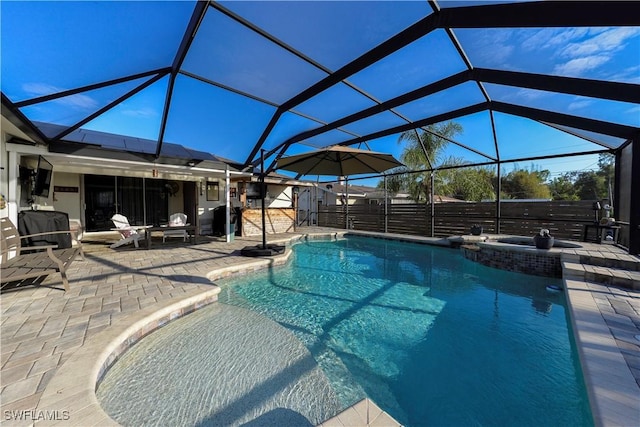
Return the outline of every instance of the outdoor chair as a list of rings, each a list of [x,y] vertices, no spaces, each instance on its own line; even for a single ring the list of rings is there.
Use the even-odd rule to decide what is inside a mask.
[[[185,243],[189,237],[187,230],[183,229],[175,230],[171,230],[170,227],[186,226],[190,225],[187,222],[187,215],[183,213],[175,213],[170,216],[170,220],[169,222],[168,229],[163,230],[163,243],[165,242],[167,237],[182,237]]]
[[[136,248],[140,247],[139,246],[138,240],[144,236],[137,231],[149,227],[145,226],[131,226],[126,216],[120,214],[116,214],[111,217],[111,220],[114,224],[116,228],[112,229],[119,232],[121,236],[121,240],[118,241],[111,245],[110,248],[116,248],[123,245],[129,244],[133,242]]]
[[[65,272],[77,255],[84,259],[82,244],[77,238],[75,230],[68,230],[50,231],[27,235],[20,235],[12,221],[6,217],[0,218],[1,244],[1,260],[0,283],[20,282],[26,279],[33,279],[55,273],[60,273],[65,291],[69,291],[69,282]],[[40,238],[53,239],[59,235],[69,235],[73,243],[67,248],[62,248],[57,244],[40,245],[28,247],[22,246],[22,241],[28,242],[32,238]]]

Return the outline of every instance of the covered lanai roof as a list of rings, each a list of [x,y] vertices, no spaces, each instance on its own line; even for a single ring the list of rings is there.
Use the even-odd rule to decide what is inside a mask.
[[[400,132],[454,119],[466,130],[449,143],[450,154],[464,158],[470,165],[615,150],[640,132],[640,3],[629,1],[512,2],[490,1],[397,1],[260,1],[198,2],[192,1],[2,2],[2,113],[38,142],[47,144],[53,152],[63,140],[67,145],[81,129],[118,134],[157,141],[153,155],[159,159],[170,142],[230,159],[245,168],[259,163],[260,149],[266,149],[268,165],[280,156],[335,144],[364,145],[376,151],[388,151]],[[537,144],[524,143],[533,132],[539,135]]]

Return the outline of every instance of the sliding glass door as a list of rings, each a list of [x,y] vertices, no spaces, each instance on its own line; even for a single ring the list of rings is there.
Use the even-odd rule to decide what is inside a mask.
[[[117,198],[116,201],[117,203],[116,208],[117,212],[127,217],[131,225],[145,225],[144,191],[142,178],[124,177],[116,177]]]
[[[168,194],[165,180],[157,179],[149,180],[141,178],[127,177],[115,177],[95,175],[85,175],[84,179],[85,197],[86,206],[85,211],[86,227],[87,231],[107,231],[114,227],[110,219],[113,214],[119,213],[127,217],[131,225],[157,225],[168,222]]]
[[[110,220],[111,216],[116,213],[116,190],[115,177],[92,175],[85,175],[85,218],[87,231],[104,231],[114,227]]]
[[[152,179],[154,180],[148,179],[145,182],[145,194],[146,220],[145,225],[153,225],[157,226],[169,223],[168,202],[169,195],[167,189],[166,180]]]

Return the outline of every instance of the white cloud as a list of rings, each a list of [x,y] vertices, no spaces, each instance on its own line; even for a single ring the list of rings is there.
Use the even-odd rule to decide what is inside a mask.
[[[511,35],[507,32],[501,30],[491,29],[487,29],[474,33],[473,45],[471,49],[480,58],[482,63],[489,63],[493,66],[507,66],[508,60],[515,49],[515,46],[511,40]]]
[[[557,74],[576,77],[581,76],[586,72],[596,68],[610,60],[610,56],[599,55],[597,56],[591,56],[572,59],[565,63],[556,65],[554,68],[554,73]]]
[[[518,89],[514,94],[514,99],[518,99],[527,101],[531,101],[543,98],[552,95],[552,93],[548,92],[530,89]]]
[[[576,28],[562,29],[547,28],[538,30],[525,29],[518,31],[519,38],[523,39],[521,46],[526,50],[538,50],[542,48],[551,48],[568,43],[570,40],[574,40],[585,36],[588,32],[588,28]]]
[[[628,45],[632,38],[640,36],[640,27],[623,27],[619,28],[607,27],[598,27],[596,28],[569,28],[557,29],[553,28],[537,29],[526,29],[518,30],[515,37],[519,40],[523,50],[543,55],[548,59],[550,65],[555,63],[553,73],[577,77],[595,69],[613,60]],[[630,70],[624,80],[634,80],[635,77]]]
[[[607,76],[607,80],[614,81],[630,83],[640,84],[640,65],[629,67],[621,70],[616,70],[616,72],[611,74]]]
[[[629,38],[633,37],[640,34],[640,29],[634,28],[623,27],[617,28],[609,29],[583,41],[570,43],[561,51],[561,55],[565,57],[574,58],[606,53],[612,53],[621,50],[626,44]]]
[[[580,110],[585,108],[593,104],[593,100],[580,99],[570,103],[567,108],[570,111]]]
[[[580,39],[589,34],[589,29],[581,27],[579,28],[572,28],[557,30],[555,35],[547,41],[547,45],[554,47],[566,45],[567,44],[574,40]]]
[[[81,94],[75,94],[66,97],[55,99],[57,100],[51,101],[70,107],[83,110],[95,110],[98,106],[98,102],[89,96]],[[36,97],[58,93],[64,91],[65,89],[44,83],[25,83],[22,87],[25,92],[35,97]]]
[[[126,109],[122,110],[122,114],[126,115],[131,117],[144,118],[156,117],[158,114],[156,110],[148,107],[136,109]]]
[[[65,89],[60,88],[44,83],[25,83],[22,87],[24,91],[34,96],[41,96],[50,94],[60,92]]]
[[[582,76],[587,72],[593,70],[610,61],[613,60],[615,54],[623,49],[631,38],[640,35],[640,28],[635,28],[624,27],[620,28],[612,28],[600,29],[600,31],[591,30],[585,34],[590,37],[581,40],[567,43],[559,52],[559,56],[568,59],[565,63],[557,64],[554,69],[555,73],[571,76]]]

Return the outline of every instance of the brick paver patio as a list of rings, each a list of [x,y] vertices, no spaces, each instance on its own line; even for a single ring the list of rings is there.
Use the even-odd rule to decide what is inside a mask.
[[[258,243],[260,239],[241,238],[229,243],[211,240],[193,245],[158,245],[151,250],[127,248],[111,250],[103,246],[86,245],[85,260],[77,259],[68,271],[71,291],[64,293],[59,275],[51,275],[39,286],[29,286],[3,292],[0,297],[1,311],[1,398],[2,420],[4,425],[33,425],[32,419],[16,420],[25,411],[35,411],[45,388],[62,365],[92,337],[108,328],[118,321],[138,311],[176,301],[211,290],[212,284],[207,278],[207,273],[223,267],[252,263],[253,259],[239,256],[239,250],[246,245]],[[613,347],[617,346],[629,366],[630,376],[640,385],[640,342],[636,336],[640,336],[640,293],[609,286],[590,284],[595,303],[614,335]],[[293,233],[269,238],[270,242],[289,239],[301,235]],[[72,414],[60,413],[60,417],[69,417],[69,424],[82,425],[71,419]],[[325,229],[333,233],[339,230]]]

